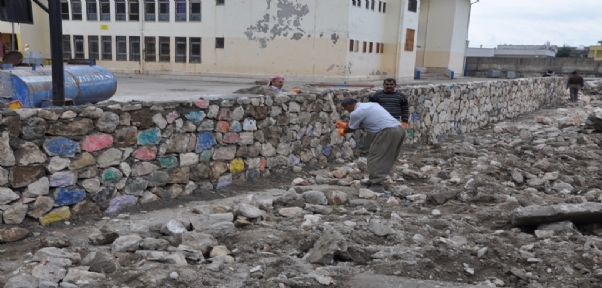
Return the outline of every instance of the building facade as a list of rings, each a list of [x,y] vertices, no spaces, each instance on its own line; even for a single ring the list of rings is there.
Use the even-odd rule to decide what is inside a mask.
[[[225,77],[262,77],[273,74],[283,74],[289,77],[307,80],[373,80],[387,78],[412,79],[416,66],[443,67],[458,71],[462,70],[466,46],[470,0],[330,0],[326,1],[306,0],[62,0],[64,58],[97,59],[97,64],[118,72],[129,73],[218,76]],[[43,57],[50,57],[47,14],[36,6],[34,10],[34,25],[21,25],[23,43],[29,44],[30,50],[42,52]]]

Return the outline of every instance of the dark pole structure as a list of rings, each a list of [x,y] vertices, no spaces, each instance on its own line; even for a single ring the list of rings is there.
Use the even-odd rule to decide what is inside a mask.
[[[53,106],[64,106],[65,102],[64,75],[63,55],[62,32],[61,4],[60,0],[49,0],[48,3],[49,20],[50,34],[51,50],[52,72],[52,76]]]

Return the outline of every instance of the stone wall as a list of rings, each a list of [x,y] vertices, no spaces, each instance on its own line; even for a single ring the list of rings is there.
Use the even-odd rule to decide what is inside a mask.
[[[341,138],[332,127],[335,117],[325,96],[314,95],[282,95],[277,96],[174,103],[135,103],[41,109],[20,109],[16,111],[2,111],[0,130],[0,214],[4,224],[19,224],[27,217],[38,219],[43,225],[68,218],[73,215],[105,211],[114,212],[128,206],[192,194],[196,189],[211,190],[269,175],[271,169],[353,158],[354,148],[361,145],[361,131]],[[541,78],[490,82],[401,88],[409,97],[412,107],[408,143],[435,143],[450,135],[472,131],[489,123],[538,109],[560,99],[564,82],[560,79]],[[371,90],[356,91],[338,90],[333,92],[336,105],[347,95],[366,100]],[[344,119],[348,113],[338,110]]]
[[[540,77],[549,70],[554,71],[556,75],[569,75],[575,70],[585,77],[602,77],[602,61],[596,61],[592,58],[575,58],[571,57],[549,58],[517,58],[495,57],[466,57],[467,73],[468,76],[477,77],[486,77],[489,70],[501,70],[505,79],[507,71],[515,71],[516,77]]]

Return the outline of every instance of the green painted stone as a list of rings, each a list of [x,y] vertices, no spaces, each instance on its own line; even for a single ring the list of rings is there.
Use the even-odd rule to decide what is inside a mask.
[[[161,158],[159,159],[160,165],[163,168],[168,168],[168,169],[176,167],[177,163],[177,158],[174,156],[169,156],[167,157]]]
[[[212,150],[206,150],[201,153],[201,161],[208,162],[211,160],[212,152]]]
[[[109,168],[103,172],[102,177],[103,181],[115,181],[121,179],[122,175],[122,173],[118,170],[114,168]]]

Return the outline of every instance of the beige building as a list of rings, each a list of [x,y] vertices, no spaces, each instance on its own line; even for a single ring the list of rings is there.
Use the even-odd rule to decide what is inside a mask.
[[[116,72],[133,73],[235,77],[264,77],[271,74],[283,74],[291,78],[310,81],[347,80],[373,80],[391,77],[401,80],[413,78],[416,67],[443,68],[461,73],[463,68],[470,10],[470,0],[322,0],[117,0],[62,0],[64,58],[97,58],[97,64]],[[29,44],[31,51],[41,51],[44,57],[50,57],[47,14],[34,4],[34,25],[21,25],[23,43]]]

